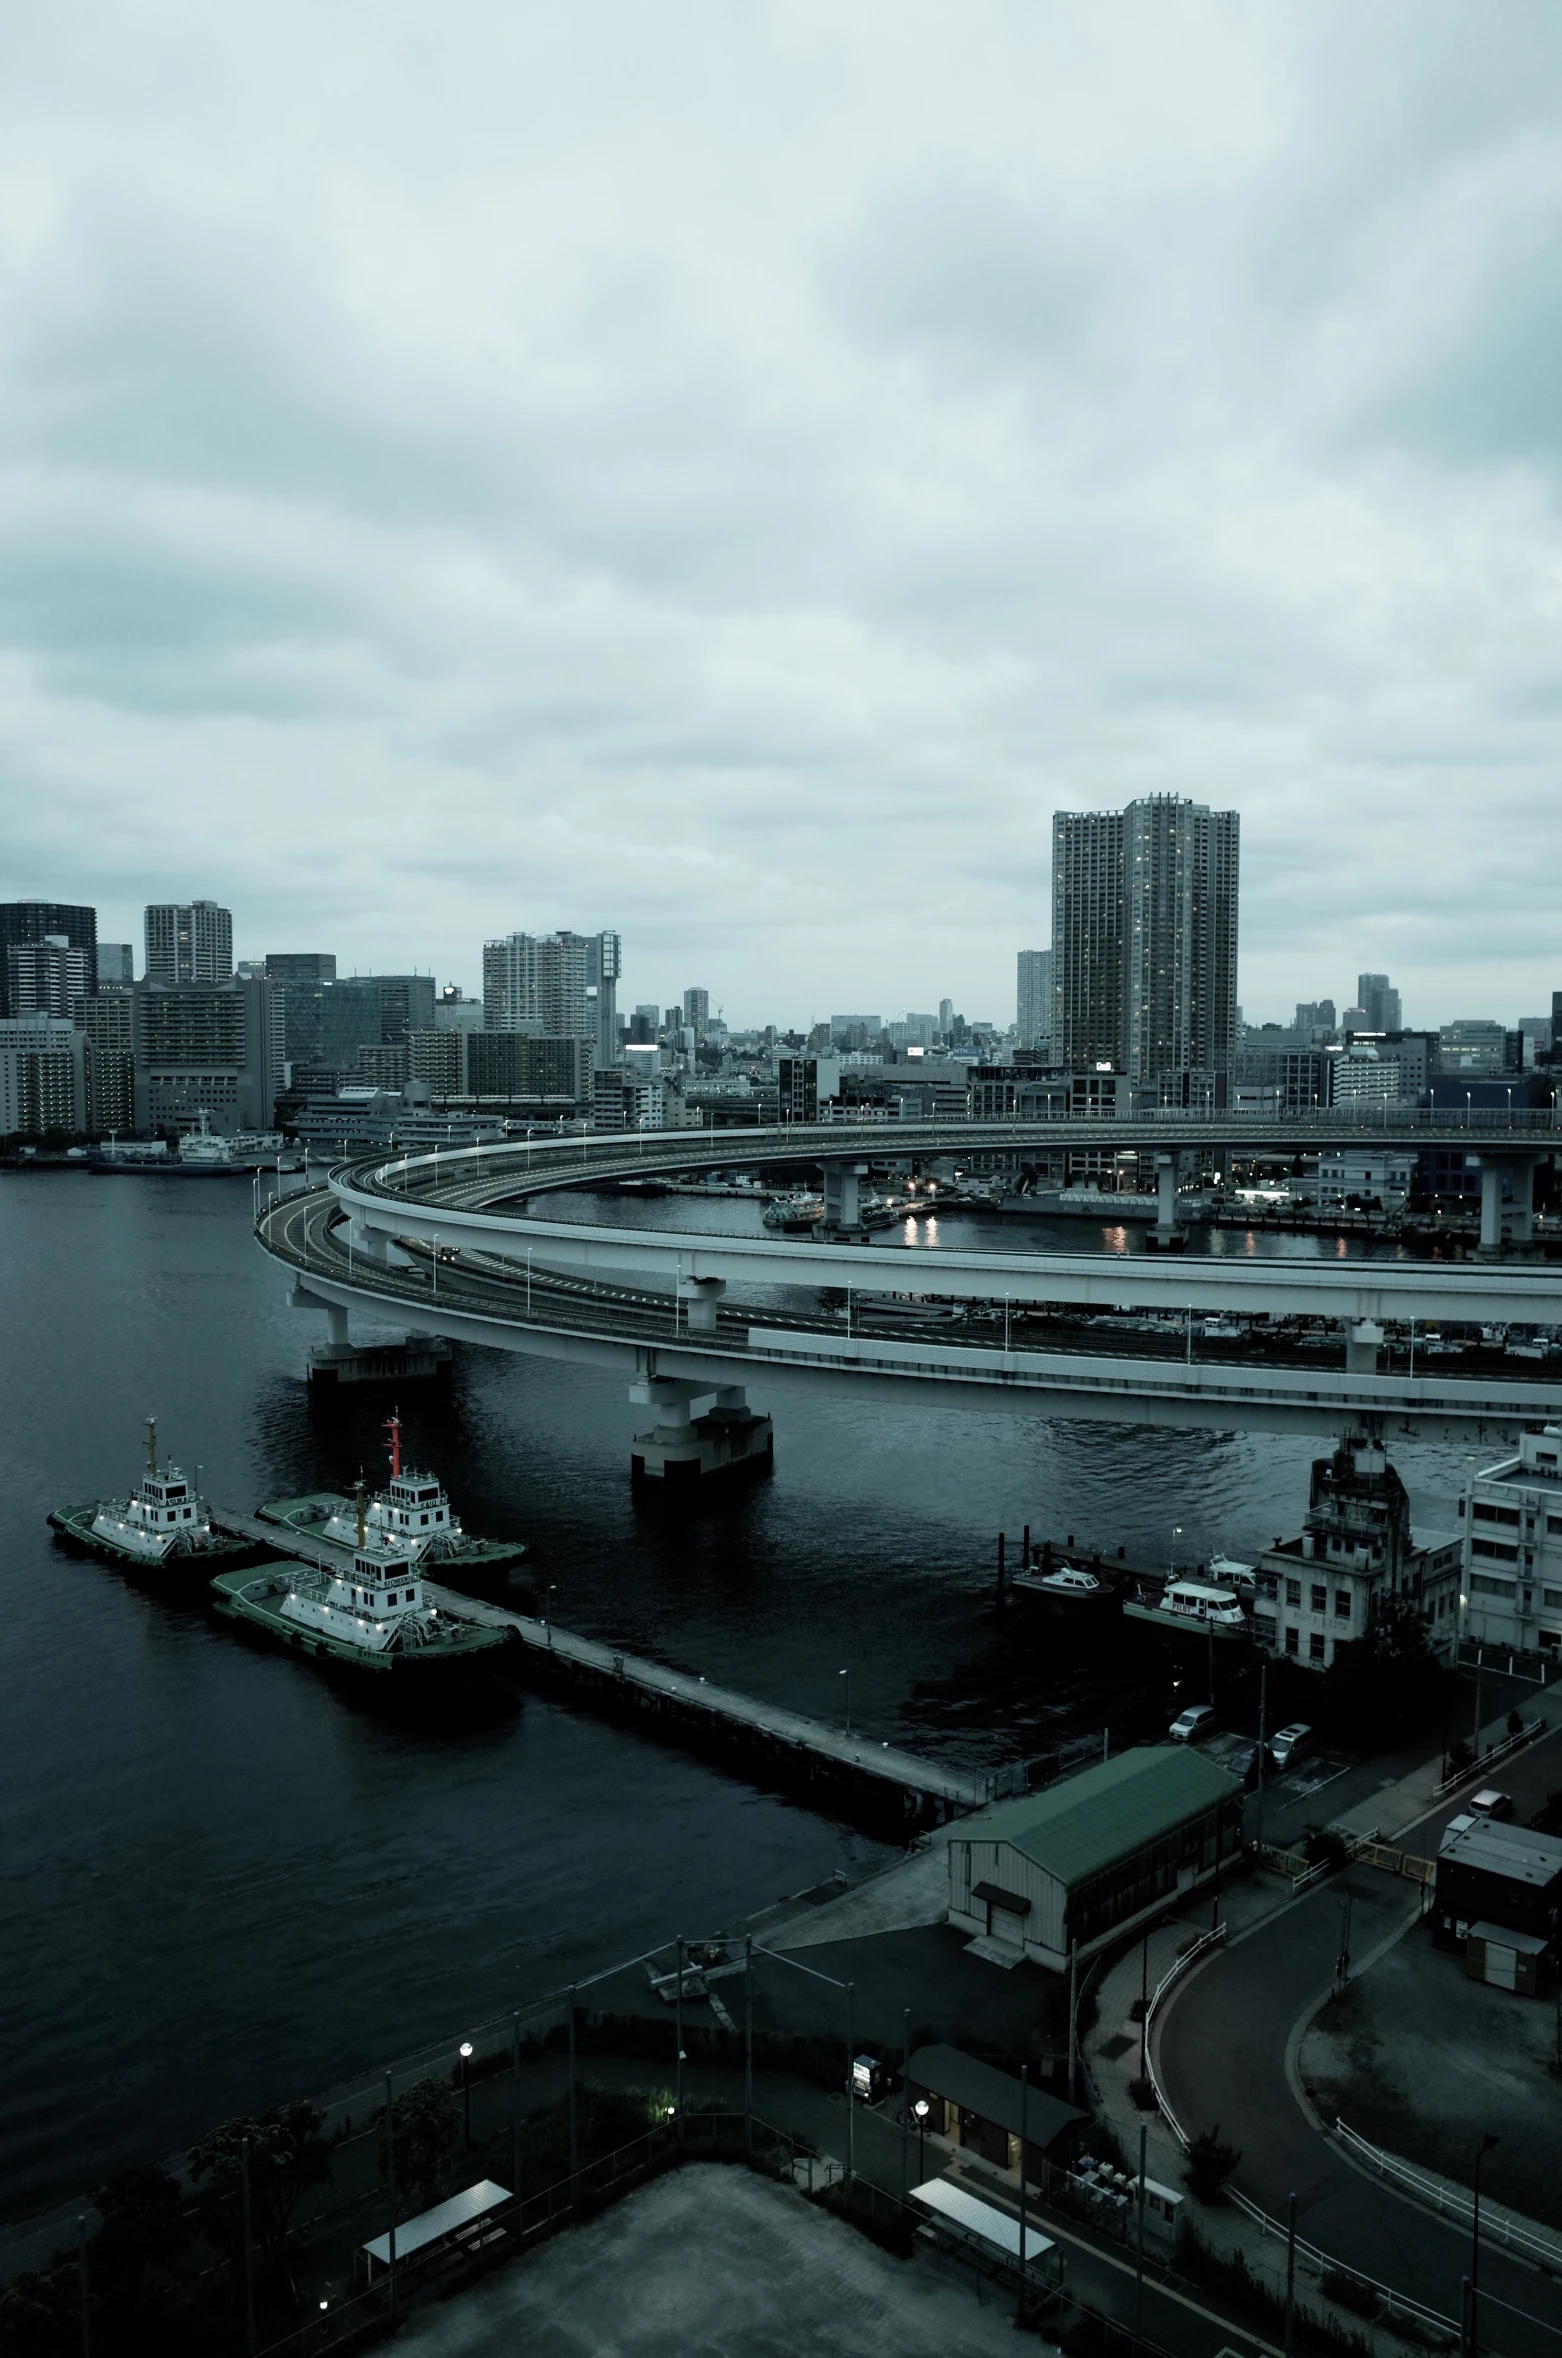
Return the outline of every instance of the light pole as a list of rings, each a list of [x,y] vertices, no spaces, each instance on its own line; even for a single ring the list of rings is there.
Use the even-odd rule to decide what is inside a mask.
[[[545,1601],[545,1625],[548,1647],[552,1649],[552,1598],[556,1591],[557,1584],[550,1583],[547,1587]]]
[[[1478,2285],[1481,2169],[1484,2156],[1498,2144],[1499,2140],[1495,2134],[1486,2132],[1475,2154],[1472,2229],[1472,2249],[1470,2283],[1470,2358],[1478,2358],[1479,2350],[1478,2327]]]
[[[845,1683],[845,1733],[849,1739],[851,1733],[851,1728],[849,1668],[842,1668],[838,1675]]]
[[[928,2101],[925,2097],[917,2100],[914,2109],[918,2124],[919,2142],[919,2182],[925,2181],[925,2138],[926,2124],[930,2108]]]
[[[471,2040],[461,2042],[460,2053],[464,2119],[463,2150],[469,2152],[471,2144],[471,2125],[469,2068],[474,2049]]]

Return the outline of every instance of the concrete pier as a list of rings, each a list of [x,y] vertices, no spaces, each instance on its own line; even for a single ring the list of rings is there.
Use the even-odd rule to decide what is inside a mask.
[[[325,1314],[327,1322],[327,1341],[310,1347],[306,1359],[306,1381],[311,1387],[332,1388],[449,1380],[453,1359],[451,1344],[438,1336],[409,1336],[400,1342],[369,1345],[351,1343],[347,1307],[316,1294],[300,1279],[294,1282],[287,1299],[291,1308]]]
[[[874,1742],[562,1629],[557,1624],[444,1587],[425,1575],[422,1583],[429,1602],[458,1618],[515,1631],[522,1643],[514,1652],[531,1684],[615,1719],[632,1721],[773,1788],[784,1790],[875,1833],[901,1838],[983,1807],[992,1796],[985,1780],[937,1767],[893,1747]],[[214,1528],[252,1541],[275,1557],[317,1563],[319,1552],[287,1529],[227,1508],[210,1510]]]
[[[631,1403],[655,1410],[655,1424],[634,1435],[631,1446],[631,1479],[636,1486],[652,1481],[678,1487],[711,1479],[764,1474],[773,1467],[774,1447],[772,1419],[749,1410],[742,1386],[710,1387],[684,1380],[641,1376],[630,1387]],[[691,1414],[694,1401],[702,1397],[712,1397],[712,1407],[698,1418]]]

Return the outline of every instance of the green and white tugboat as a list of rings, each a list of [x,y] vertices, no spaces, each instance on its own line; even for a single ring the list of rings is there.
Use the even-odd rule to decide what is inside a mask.
[[[346,1565],[332,1566],[280,1561],[218,1575],[212,1582],[214,1608],[260,1635],[327,1666],[341,1666],[390,1683],[402,1694],[434,1695],[456,1676],[495,1666],[495,1658],[516,1639],[510,1626],[485,1624],[428,1601],[417,1558],[393,1534],[367,1532],[363,1497],[359,1492],[357,1543]]]
[[[195,1486],[175,1464],[157,1467],[156,1419],[147,1418],[148,1466],[137,1490],[125,1499],[95,1501],[52,1511],[47,1520],[59,1540],[131,1570],[182,1579],[208,1580],[213,1562],[254,1559],[253,1542],[216,1533]]]
[[[526,1555],[525,1543],[483,1540],[465,1532],[443,1487],[433,1473],[403,1469],[401,1420],[395,1411],[383,1426],[389,1437],[390,1483],[363,1506],[367,1537],[392,1537],[406,1556],[431,1570],[437,1565],[439,1578],[476,1584],[509,1576]],[[346,1565],[361,1542],[353,1500],[333,1492],[263,1503],[257,1510],[259,1518],[284,1530],[324,1564]]]

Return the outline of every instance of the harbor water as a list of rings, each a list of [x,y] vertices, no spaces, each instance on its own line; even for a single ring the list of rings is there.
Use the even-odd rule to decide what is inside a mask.
[[[839,1868],[856,1877],[889,1853],[857,1833],[654,1740],[527,1696],[459,1732],[397,1723],[292,1660],[252,1650],[196,1606],[175,1604],[51,1543],[50,1507],[128,1489],[142,1461],[144,1418],[210,1498],[234,1507],[383,1477],[382,1401],[310,1402],[301,1369],[319,1322],[287,1308],[285,1279],[252,1242],[250,1185],[40,1173],[0,1179],[0,1461],[6,1517],[0,1576],[6,1667],[0,1845],[6,1939],[0,1957],[0,2220],[14,2221],[92,2187],[117,2165],[173,2151],[218,2118],[322,2087],[676,1933],[722,1928]],[[826,1720],[850,1706],[856,1727],[967,1768],[1038,1749],[1097,1710],[1112,1666],[1084,1667],[1044,1631],[1018,1642],[993,1597],[996,1533],[1075,1534],[1150,1561],[1256,1550],[1301,1517],[1309,1458],[1327,1437],[1162,1432],[811,1393],[778,1400],[774,1477],[697,1503],[630,1494],[630,1409],[621,1378],[518,1356],[464,1350],[448,1395],[402,1399],[407,1455],[439,1472],[469,1530],[528,1542],[530,1567],[558,1622]],[[1129,1240],[1058,1224],[957,1215],[882,1235],[881,1248],[1116,1249]],[[757,1203],[571,1198],[581,1216],[705,1227],[759,1226]],[[1464,1458],[1431,1444],[1395,1451],[1418,1519],[1449,1525]],[[1264,1248],[1331,1252],[1332,1244],[1288,1237]]]

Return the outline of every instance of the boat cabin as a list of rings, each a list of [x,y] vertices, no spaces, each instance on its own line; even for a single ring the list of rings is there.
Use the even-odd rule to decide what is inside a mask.
[[[1182,1618],[1217,1627],[1244,1628],[1246,1624],[1239,1599],[1232,1591],[1195,1580],[1184,1579],[1168,1583],[1161,1602],[1162,1610]]]
[[[408,1473],[393,1476],[383,1500],[385,1524],[393,1534],[417,1539],[451,1527],[452,1520],[448,1501],[437,1479],[431,1474]]]
[[[168,1467],[163,1474],[144,1476],[140,1493],[131,1495],[130,1508],[144,1525],[155,1530],[173,1531],[196,1518],[193,1490],[178,1468]]]

